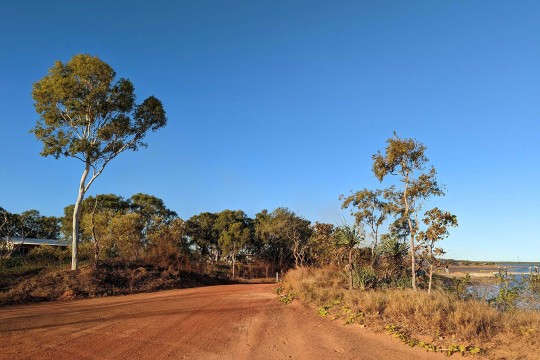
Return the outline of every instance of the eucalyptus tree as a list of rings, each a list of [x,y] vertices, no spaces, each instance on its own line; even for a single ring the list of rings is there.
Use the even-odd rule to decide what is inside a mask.
[[[186,235],[189,237],[191,243],[197,247],[201,258],[207,257],[209,255],[213,254],[215,261],[220,257],[218,243],[219,237],[219,233],[215,227],[215,223],[217,218],[217,214],[208,212],[204,212],[193,216],[186,221],[185,226]]]
[[[282,271],[292,256],[292,254],[287,240],[275,225],[274,214],[265,209],[255,215],[254,224],[255,231],[254,242],[254,246],[260,258],[267,262],[271,262],[275,271]]]
[[[270,221],[271,230],[278,236],[287,240],[289,246],[293,256],[296,267],[303,265],[305,261],[308,242],[312,232],[310,225],[310,221],[303,218],[287,208],[279,207],[274,210],[271,214],[271,223]]]
[[[219,231],[219,238],[218,242],[221,252],[225,255],[230,256],[232,263],[232,280],[235,276],[236,260],[237,256],[251,240],[252,232],[251,220],[247,216],[242,210],[233,211],[231,210],[224,210],[218,214],[215,224],[216,229]]]
[[[133,195],[130,199],[130,206],[131,212],[136,213],[142,216],[144,220],[144,227],[143,232],[146,243],[148,240],[148,236],[154,231],[156,231],[159,226],[168,224],[174,219],[178,217],[177,213],[167,208],[163,200],[153,195],[140,193]]]
[[[400,189],[395,190],[392,202],[393,211],[401,217],[408,224],[410,246],[412,287],[416,290],[416,281],[415,238],[419,229],[418,214],[421,210],[424,203],[430,197],[444,195],[442,188],[436,180],[436,172],[434,167],[426,168],[429,161],[425,154],[426,146],[414,139],[402,139],[394,133],[394,137],[388,139],[384,154],[379,151],[374,157],[373,171],[380,183],[389,175],[397,176],[402,185]]]
[[[122,152],[129,150],[135,151],[148,145],[143,141],[148,131],[155,131],[165,126],[167,119],[161,101],[152,95],[139,104],[135,102],[134,86],[129,80],[122,78],[115,81],[116,74],[112,67],[97,57],[84,54],[74,55],[68,63],[57,61],[45,77],[34,84],[32,94],[36,111],[39,115],[39,119],[32,131],[43,144],[42,156],[69,157],[80,160],[83,164],[83,171],[78,188],[78,194],[73,211],[72,252],[72,270],[78,269],[78,254],[80,207],[82,200],[92,184],[102,173],[107,165]]]
[[[271,258],[276,266],[277,270],[281,271],[293,261],[296,267],[303,265],[306,259],[309,241],[311,235],[313,230],[310,226],[310,222],[285,207],[279,207],[271,212],[264,210],[257,214],[255,218],[255,232],[257,241],[261,244],[261,251],[266,258]]]
[[[308,257],[311,262],[321,265],[329,265],[335,258],[337,247],[335,236],[336,227],[332,224],[315,222],[311,227],[312,231],[308,244]]]
[[[117,214],[125,214],[129,212],[130,206],[130,200],[114,194],[99,194],[94,196],[89,196],[83,199],[79,208],[79,241],[94,240],[92,236],[92,223],[91,216],[99,216],[103,214],[113,216]],[[61,219],[61,234],[66,239],[71,239],[73,231],[73,217],[75,205],[71,204],[64,208],[64,215]]]
[[[17,214],[13,214],[6,210],[0,207],[0,265],[2,265],[4,261],[8,259],[11,255],[20,245],[17,246],[13,238],[16,237],[20,227],[19,224],[19,217]]]
[[[2,226],[2,230],[0,234],[9,237],[14,237],[23,239],[28,238],[58,239],[60,232],[60,218],[52,216],[42,216],[38,210],[28,210],[18,214],[9,212],[0,207],[0,223]]]
[[[190,261],[190,257],[191,253],[190,248],[190,244],[186,235],[185,228],[185,221],[180,218],[175,218],[165,225],[161,226],[150,234],[151,242],[146,252],[150,259],[162,266],[167,266],[175,263],[178,270],[184,265],[187,265]]]
[[[365,188],[347,197],[343,196],[339,197],[343,200],[342,207],[343,209],[351,207],[355,209],[351,209],[351,213],[354,217],[357,225],[362,227],[365,226],[369,228],[372,241],[371,250],[373,262],[376,260],[376,249],[379,237],[379,229],[386,219],[389,213],[389,209],[385,197],[383,196],[392,190],[387,191],[378,189],[372,190]]]
[[[428,294],[431,294],[433,272],[441,265],[439,261],[438,256],[444,255],[445,251],[441,248],[436,246],[438,242],[449,236],[449,227],[458,227],[457,217],[449,212],[447,211],[442,211],[436,207],[424,213],[422,221],[427,227],[427,229],[418,232],[417,238],[421,252],[422,259],[429,265],[429,271]]]
[[[83,200],[81,206],[81,215],[80,232],[88,238],[91,238],[94,244],[94,259],[96,264],[100,257],[101,249],[100,239],[106,236],[113,218],[116,216],[126,214],[129,209],[130,203],[122,197],[114,194],[101,194],[94,197],[91,196]]]
[[[130,213],[126,214],[120,214],[113,217],[107,228],[107,232],[103,239],[104,246],[108,251],[110,256],[118,256],[125,260],[133,261],[141,259],[145,250],[143,239],[144,219],[140,214],[134,213]]]

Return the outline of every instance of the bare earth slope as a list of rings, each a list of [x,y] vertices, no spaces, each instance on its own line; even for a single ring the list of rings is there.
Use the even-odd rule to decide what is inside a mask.
[[[123,296],[11,307],[0,309],[0,359],[7,359],[259,359],[442,359],[442,356],[407,347],[386,335],[372,333],[356,326],[347,326],[318,317],[312,309],[305,308],[301,304],[281,305],[273,292],[274,285],[226,285]]]

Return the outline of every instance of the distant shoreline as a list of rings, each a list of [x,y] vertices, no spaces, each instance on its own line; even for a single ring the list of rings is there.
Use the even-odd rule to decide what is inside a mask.
[[[442,259],[446,262],[450,264],[454,263],[455,264],[459,264],[465,266],[494,266],[506,264],[519,265],[523,265],[540,264],[540,260],[534,261],[495,261],[473,260],[464,260],[446,259]]]

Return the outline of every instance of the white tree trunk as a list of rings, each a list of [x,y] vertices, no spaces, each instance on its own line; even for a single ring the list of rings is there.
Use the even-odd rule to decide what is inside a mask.
[[[73,217],[72,248],[72,265],[71,270],[78,270],[78,253],[79,231],[80,207],[85,194],[85,187],[86,179],[90,170],[90,164],[86,163],[85,169],[82,175],[80,182],[78,195],[77,200],[74,207]]]
[[[235,277],[235,270],[236,256],[237,255],[233,254],[232,259],[232,278],[234,281]]]
[[[417,290],[416,283],[416,277],[415,254],[415,241],[414,243],[415,232],[413,228],[412,221],[410,217],[410,208],[409,204],[407,200],[407,195],[409,180],[408,173],[405,177],[405,186],[403,198],[405,206],[405,214],[407,217],[407,221],[409,226],[410,234],[410,238],[411,264],[412,286],[415,291]]]

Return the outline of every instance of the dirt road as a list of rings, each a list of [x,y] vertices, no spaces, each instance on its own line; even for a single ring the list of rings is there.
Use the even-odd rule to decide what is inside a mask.
[[[314,310],[307,308],[296,302],[289,305],[279,303],[273,291],[274,285],[228,285],[166,291],[155,293],[11,307],[0,309],[0,359],[7,359],[209,359],[441,359],[445,357],[410,348],[383,334],[374,334],[357,326],[345,326],[338,322],[317,316]]]

